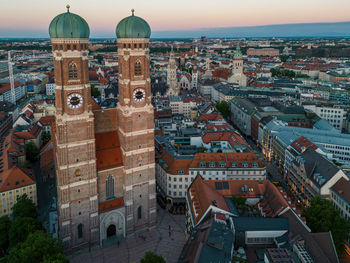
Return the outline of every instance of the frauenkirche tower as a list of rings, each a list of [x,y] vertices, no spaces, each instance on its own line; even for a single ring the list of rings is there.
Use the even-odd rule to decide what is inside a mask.
[[[56,120],[52,134],[54,145],[58,200],[57,204],[58,216],[58,234],[67,253],[101,244],[108,239],[121,240],[141,229],[149,229],[155,225],[156,215],[153,108],[151,102],[149,63],[149,39],[151,31],[146,21],[132,14],[121,21],[117,26],[119,75],[119,95],[117,108],[101,109],[91,97],[89,81],[88,56],[89,26],[83,18],[70,12],[67,5],[67,12],[57,16],[52,20],[49,29],[54,59],[56,102]]]

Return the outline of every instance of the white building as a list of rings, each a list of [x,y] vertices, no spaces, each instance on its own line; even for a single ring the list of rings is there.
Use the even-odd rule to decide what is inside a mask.
[[[233,64],[232,74],[229,76],[228,81],[230,83],[235,83],[242,87],[242,86],[245,87],[247,86],[247,78],[244,74],[243,69],[244,68],[243,63],[243,59],[241,51],[239,46],[237,46],[237,49],[234,55]]]
[[[47,83],[46,86],[46,95],[49,96],[54,96],[55,94],[55,83]]]
[[[177,96],[178,94],[178,85],[177,81],[176,70],[177,68],[173,50],[173,48],[172,47],[170,54],[169,61],[167,69],[167,84],[169,87],[166,94],[168,96]]]
[[[303,107],[310,110],[314,112],[323,119],[327,120],[334,128],[341,131],[343,127],[344,111],[343,109],[336,108],[324,106],[308,105],[304,105]]]

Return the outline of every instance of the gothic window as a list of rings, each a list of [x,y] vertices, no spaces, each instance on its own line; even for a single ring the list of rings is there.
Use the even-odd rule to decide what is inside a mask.
[[[138,219],[141,219],[142,217],[142,206],[139,206],[138,209],[137,213],[138,215]]]
[[[109,199],[114,197],[114,179],[112,175],[108,175],[107,179],[106,180],[106,199]]]
[[[142,67],[140,61],[136,61],[135,66],[135,76],[143,75],[142,74]]]
[[[78,237],[79,239],[83,237],[83,224],[79,224],[78,227]]]
[[[72,61],[69,65],[68,69],[69,71],[69,78],[70,80],[75,79],[79,78],[78,77],[78,72],[76,64],[73,62]]]

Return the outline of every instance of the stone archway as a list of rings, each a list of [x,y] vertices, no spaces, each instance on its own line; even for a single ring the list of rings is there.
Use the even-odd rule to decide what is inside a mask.
[[[126,232],[125,218],[123,214],[121,212],[117,211],[110,211],[104,215],[101,222],[100,223],[100,245],[102,245],[103,241],[108,240],[106,239],[113,236],[116,240],[120,240],[125,238]]]
[[[116,226],[113,224],[111,224],[107,229],[107,238],[111,237],[116,236]]]

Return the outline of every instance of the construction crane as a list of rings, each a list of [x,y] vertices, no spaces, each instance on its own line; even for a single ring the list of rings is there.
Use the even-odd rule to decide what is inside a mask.
[[[9,78],[11,90],[11,96],[12,102],[15,106],[16,104],[15,91],[14,82],[13,73],[13,69],[11,57],[11,51],[8,51],[8,60],[9,74]]]

